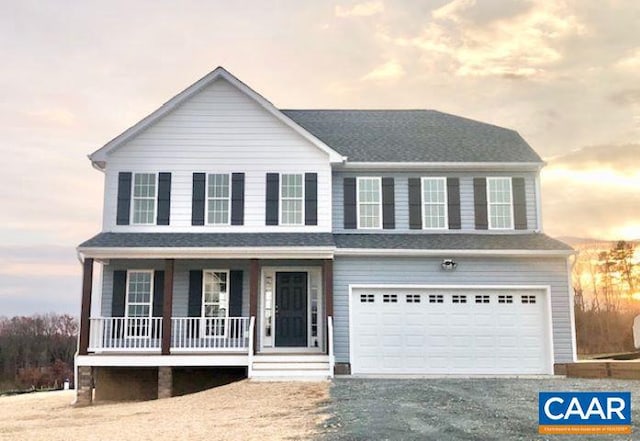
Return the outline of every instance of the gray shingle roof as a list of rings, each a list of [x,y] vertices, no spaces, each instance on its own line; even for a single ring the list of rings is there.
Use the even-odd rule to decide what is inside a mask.
[[[570,251],[572,247],[543,234],[379,234],[343,234],[317,233],[101,233],[81,244],[79,248],[155,248],[252,247],[321,247],[391,249],[480,250],[543,250]]]
[[[571,247],[544,234],[530,233],[528,234],[334,234],[334,240],[338,248],[400,249],[432,250],[538,250],[561,251],[572,251]]]
[[[352,162],[536,162],[543,162],[537,154],[516,131],[432,110],[281,110],[284,114]]]
[[[327,247],[334,246],[332,234],[328,233],[113,233],[109,232],[99,234],[81,244],[80,248],[120,247],[143,248],[176,248],[180,247],[191,248],[216,247]]]

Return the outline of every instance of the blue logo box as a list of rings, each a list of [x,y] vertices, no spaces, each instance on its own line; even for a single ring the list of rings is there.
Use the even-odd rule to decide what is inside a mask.
[[[596,425],[604,426],[611,425],[631,426],[631,392],[539,392],[539,426],[573,426]]]

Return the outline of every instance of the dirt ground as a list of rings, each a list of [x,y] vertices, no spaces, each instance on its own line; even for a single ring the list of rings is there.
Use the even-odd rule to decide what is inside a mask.
[[[329,383],[284,383],[250,382],[245,380],[183,397],[142,402],[101,404],[83,408],[75,408],[70,404],[74,398],[74,391],[36,393],[0,398],[0,440],[68,441],[83,440],[136,440],[183,439],[192,441],[203,440],[257,440],[306,439],[314,437],[326,416],[325,412],[329,397]]]

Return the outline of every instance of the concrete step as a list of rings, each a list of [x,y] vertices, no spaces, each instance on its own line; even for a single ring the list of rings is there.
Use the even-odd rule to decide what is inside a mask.
[[[258,362],[254,361],[253,366],[254,370],[322,370],[329,371],[329,362],[264,362],[262,361]]]
[[[328,370],[253,370],[251,379],[261,381],[287,381],[291,380],[304,381],[324,381],[330,379],[330,376]]]
[[[291,362],[295,363],[302,362],[329,362],[329,356],[325,354],[258,354],[253,356],[253,362]]]

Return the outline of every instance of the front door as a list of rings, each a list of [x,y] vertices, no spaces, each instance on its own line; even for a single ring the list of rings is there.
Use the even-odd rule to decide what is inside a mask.
[[[280,347],[307,347],[307,272],[277,272],[276,274],[275,339],[275,346]]]

